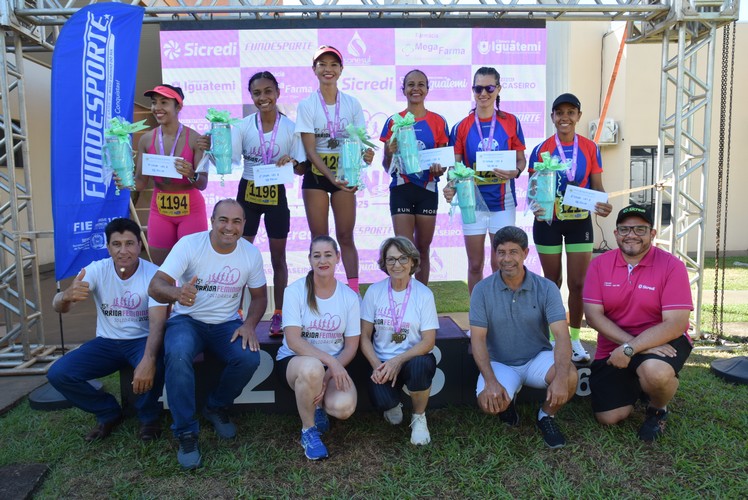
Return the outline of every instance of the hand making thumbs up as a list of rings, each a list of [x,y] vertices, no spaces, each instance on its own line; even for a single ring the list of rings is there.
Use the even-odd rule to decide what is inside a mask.
[[[194,305],[194,302],[197,294],[197,290],[195,286],[198,278],[196,274],[189,282],[185,284],[180,288],[180,292],[178,300],[179,304],[180,304],[186,307],[190,307]]]
[[[78,275],[74,279],[70,286],[65,291],[63,294],[63,301],[71,303],[82,301],[87,299],[89,295],[89,283],[84,280],[86,272],[83,268]]]

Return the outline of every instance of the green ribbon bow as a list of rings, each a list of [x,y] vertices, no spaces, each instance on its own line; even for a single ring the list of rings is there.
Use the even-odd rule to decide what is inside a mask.
[[[208,108],[206,118],[209,122],[214,123],[221,123],[234,124],[239,122],[239,119],[230,117],[230,111],[220,111],[213,108]]]
[[[115,117],[110,120],[110,128],[105,130],[105,136],[117,137],[120,143],[129,143],[130,139],[130,134],[150,128],[145,123],[145,119],[135,123],[130,123],[126,120],[119,117]]]
[[[392,137],[394,137],[400,129],[410,126],[413,126],[415,123],[415,117],[411,112],[407,112],[405,116],[402,117],[398,114],[393,115],[392,119],[393,123],[392,130]]]
[[[348,134],[350,138],[356,139],[365,145],[373,149],[378,149],[378,146],[370,142],[370,138],[366,135],[366,129],[363,127],[357,127],[353,124],[349,124],[345,129]]]
[[[540,155],[543,162],[534,162],[534,171],[560,171],[569,169],[571,165],[571,160],[561,161],[558,156],[553,156],[548,152],[542,152]]]
[[[448,180],[455,180],[457,181],[471,179],[476,179],[483,180],[483,178],[477,175],[473,169],[465,166],[462,162],[455,162],[454,168],[450,169],[448,172]]]

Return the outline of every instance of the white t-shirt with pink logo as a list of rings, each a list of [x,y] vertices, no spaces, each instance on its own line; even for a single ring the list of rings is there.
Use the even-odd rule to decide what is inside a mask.
[[[111,257],[90,263],[85,269],[86,273],[83,281],[89,283],[89,291],[93,296],[97,309],[97,321],[96,336],[104,338],[122,340],[130,340],[149,336],[149,320],[148,311],[149,307],[164,306],[148,296],[148,286],[153,276],[158,269],[155,265],[140,258],[136,272],[128,280],[123,280],[118,274]]]
[[[230,254],[222,254],[215,251],[210,243],[210,230],[182,237],[173,248],[159,270],[163,272],[180,283],[188,283],[196,274],[198,279],[195,285],[198,290],[194,305],[188,308],[178,303],[174,304],[173,315],[181,314],[190,316],[194,319],[209,324],[218,324],[239,318],[238,314],[243,286],[258,288],[266,284],[261,253],[255,246],[242,238],[237,242],[237,247]]]
[[[317,296],[317,306],[320,313],[316,314],[307,306],[305,277],[296,281],[285,289],[283,308],[283,327],[293,326],[302,327],[302,338],[318,349],[337,358],[344,346],[344,337],[360,336],[360,311],[359,296],[348,287],[338,281],[335,292],[329,299],[321,299]],[[282,344],[275,359],[280,360],[296,354],[288,346],[285,335]]]
[[[392,297],[395,307],[395,316],[401,316],[401,324],[400,331],[395,334],[393,314],[390,309],[389,296],[389,278],[373,284],[368,288],[363,300],[361,308],[361,315],[362,319],[374,325],[372,341],[375,352],[380,361],[386,361],[410,349],[423,339],[420,332],[433,329],[438,330],[439,324],[434,297],[431,290],[413,277],[410,278],[411,292],[404,315],[401,310],[407,291],[393,291]]]

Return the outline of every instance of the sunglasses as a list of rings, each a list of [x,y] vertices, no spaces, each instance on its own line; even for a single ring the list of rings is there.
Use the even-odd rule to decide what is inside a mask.
[[[473,92],[477,95],[481,95],[484,90],[488,92],[490,94],[494,92],[497,89],[498,85],[490,85],[484,86],[478,85],[474,85],[472,88]]]

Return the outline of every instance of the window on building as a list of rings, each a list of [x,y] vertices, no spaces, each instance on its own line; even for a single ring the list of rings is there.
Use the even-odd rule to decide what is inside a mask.
[[[630,165],[630,189],[647,186],[654,185],[655,164],[657,160],[657,146],[645,147],[638,146],[631,148]],[[643,206],[653,208],[654,202],[654,188],[651,188],[630,193],[629,198],[629,203]],[[670,172],[673,168],[673,152],[672,147],[668,146],[665,150],[664,161],[664,172]],[[661,224],[668,225],[671,217],[670,202],[663,203]]]

